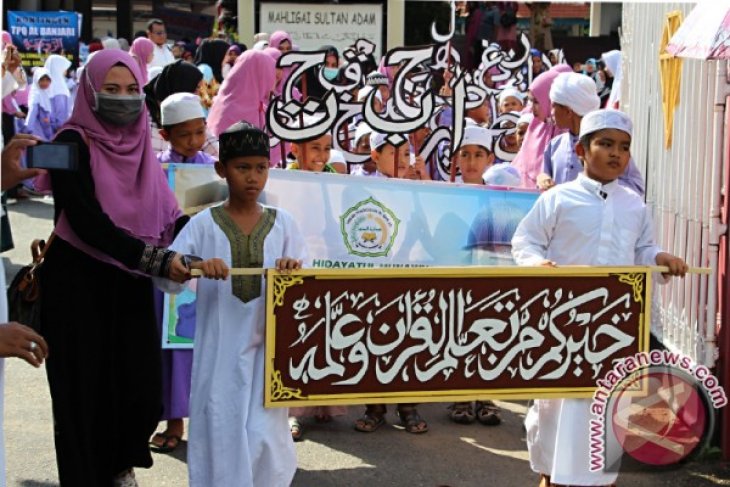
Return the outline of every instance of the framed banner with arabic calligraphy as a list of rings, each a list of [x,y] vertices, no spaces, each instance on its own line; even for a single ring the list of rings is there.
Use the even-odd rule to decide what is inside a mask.
[[[377,403],[458,401],[485,398],[592,397],[598,379],[618,360],[648,349],[650,316],[651,274],[647,267],[561,267],[552,269],[531,267],[473,267],[469,268],[367,269],[346,271],[305,270],[285,276],[269,270],[267,278],[266,387],[265,403],[266,407]]]

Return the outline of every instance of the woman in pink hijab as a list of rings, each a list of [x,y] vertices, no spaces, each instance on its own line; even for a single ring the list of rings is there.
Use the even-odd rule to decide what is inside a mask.
[[[282,54],[285,54],[293,49],[293,42],[291,36],[287,32],[283,31],[275,31],[269,38],[269,43],[268,47],[275,48],[281,51]]]
[[[135,39],[129,51],[133,58],[137,61],[143,81],[143,85],[146,85],[148,81],[148,65],[152,60],[154,56],[154,52],[155,44],[150,39],[143,37]]]
[[[542,172],[544,151],[552,138],[563,133],[566,129],[559,129],[549,118],[551,110],[551,104],[549,96],[550,88],[554,80],[560,73],[573,71],[567,64],[560,64],[541,74],[534,79],[529,90],[534,118],[529,125],[521,148],[515,157],[511,164],[519,170],[522,181],[521,187],[528,189],[537,189],[537,176]]]
[[[266,52],[278,61],[279,57],[293,50],[293,42],[290,34],[284,31],[277,31],[270,35],[268,48],[263,51]],[[280,70],[282,74],[277,73],[277,83],[274,92],[274,96],[280,96],[292,72],[292,67],[285,67]],[[292,97],[298,101],[301,101],[301,92],[295,85],[292,89]],[[274,49],[279,51],[279,56],[275,56],[273,52]]]
[[[147,442],[157,426],[162,409],[160,339],[156,324],[151,276],[165,277],[182,283],[190,274],[180,255],[165,249],[185,222],[151,146],[148,116],[141,93],[142,77],[138,64],[127,52],[115,49],[98,51],[83,69],[73,113],[54,141],[74,144],[78,162],[75,171],[50,171],[45,176],[54,192],[55,222],[53,242],[49,242],[41,277],[41,332],[52,351],[46,365],[52,401],[59,480],[63,486],[135,486],[133,467],[149,468],[153,463]]]
[[[276,81],[275,62],[273,58],[262,51],[248,50],[241,55],[221,86],[210,110],[207,122],[210,132],[216,137],[233,124],[242,121],[246,121],[261,129],[266,131],[266,112],[270,95],[274,89]]]

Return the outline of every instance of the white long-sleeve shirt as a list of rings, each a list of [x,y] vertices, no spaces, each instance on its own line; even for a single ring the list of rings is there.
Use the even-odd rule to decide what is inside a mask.
[[[656,265],[655,259],[660,250],[654,243],[653,225],[647,209],[642,199],[632,191],[628,190],[615,181],[604,185],[581,174],[575,180],[555,187],[542,194],[533,207],[517,228],[512,241],[512,253],[518,265],[536,265],[547,258],[559,265]]]
[[[659,248],[654,243],[653,226],[645,204],[638,195],[615,182],[604,185],[581,174],[576,180],[560,185],[543,193],[519,225],[512,240],[512,253],[518,265],[536,265],[547,259],[559,265],[654,265]],[[551,399],[535,401],[525,418],[526,435],[531,468],[536,472],[551,476],[551,482],[563,485],[603,486],[615,483],[618,474],[610,471],[590,472],[590,439],[591,401],[587,399]],[[611,453],[610,458],[620,458],[621,447],[612,435],[607,435],[605,448]]]

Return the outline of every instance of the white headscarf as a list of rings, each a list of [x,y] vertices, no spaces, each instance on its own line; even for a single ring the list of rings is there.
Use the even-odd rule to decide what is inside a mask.
[[[30,122],[35,116],[35,112],[39,106],[48,112],[50,112],[52,107],[51,102],[51,96],[49,95],[51,88],[45,89],[40,89],[39,82],[43,76],[51,77],[47,69],[39,67],[34,70],[33,75],[33,80],[29,95],[28,104],[29,110],[27,118]],[[51,81],[51,86],[53,85],[53,81]]]
[[[613,50],[602,54],[602,59],[607,69],[613,77],[613,82],[606,108],[615,108],[615,105],[621,101],[622,68],[621,59],[621,51],[617,50]]]
[[[50,98],[52,98],[58,95],[64,95],[70,98],[70,91],[67,86],[64,73],[71,67],[72,62],[62,56],[55,54],[49,56],[46,60],[44,67],[48,72],[51,78],[52,82],[48,90]]]
[[[598,97],[596,85],[592,78],[582,74],[576,73],[561,73],[555,79],[551,86],[549,94],[551,102],[568,107],[579,116],[583,116],[592,111],[597,110],[600,106],[600,98]]]

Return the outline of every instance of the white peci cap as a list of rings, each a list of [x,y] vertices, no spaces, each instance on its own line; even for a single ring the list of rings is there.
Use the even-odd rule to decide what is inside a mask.
[[[370,134],[370,144],[371,150],[375,150],[386,144],[386,139],[388,135],[383,133],[377,132],[373,130]]]
[[[467,125],[464,130],[464,134],[461,143],[460,147],[471,145],[477,145],[482,147],[491,153],[493,146],[493,138],[489,130],[486,129],[477,125]]]
[[[366,121],[361,121],[358,125],[355,131],[354,143],[356,146],[363,137],[372,133],[372,129]]]
[[[199,96],[185,92],[170,94],[161,104],[161,120],[162,126],[170,126],[182,123],[191,120],[200,118],[205,119],[205,114]]]
[[[493,164],[484,174],[483,179],[486,185],[509,187],[517,187],[521,186],[521,179],[519,171],[517,168],[508,163]]]
[[[617,129],[625,132],[632,136],[632,122],[628,115],[622,111],[610,109],[603,109],[593,111],[584,116],[581,121],[579,136],[580,138],[600,130],[607,129]]]
[[[505,99],[509,97],[513,97],[519,99],[523,104],[526,97],[526,95],[521,92],[517,89],[513,87],[507,87],[502,90],[499,95],[498,98],[499,103],[502,103]]]

